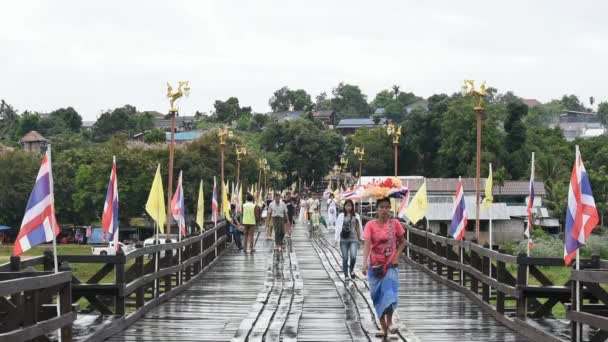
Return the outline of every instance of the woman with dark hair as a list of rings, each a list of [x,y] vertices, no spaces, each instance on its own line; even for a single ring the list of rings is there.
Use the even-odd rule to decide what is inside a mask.
[[[363,269],[363,274],[367,274],[372,298],[377,315],[380,319],[382,331],[377,333],[377,337],[387,338],[390,328],[390,333],[397,333],[398,328],[392,328],[392,316],[397,307],[398,297],[398,267],[399,258],[405,246],[404,230],[398,220],[390,218],[391,204],[389,198],[381,198],[376,203],[377,215],[376,219],[368,222],[365,227],[363,237],[365,241]]]
[[[352,200],[346,200],[343,207],[343,212],[338,215],[335,226],[335,241],[340,243],[340,247],[343,260],[342,267],[346,281],[349,277],[353,279],[355,278],[354,268],[356,263],[356,257],[359,245],[359,241],[361,236],[361,221],[359,215],[354,212],[354,205]]]

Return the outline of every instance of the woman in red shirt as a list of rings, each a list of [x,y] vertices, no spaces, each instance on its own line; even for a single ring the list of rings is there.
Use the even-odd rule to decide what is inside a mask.
[[[390,329],[390,333],[396,333],[398,329],[391,327],[393,312],[397,308],[398,296],[398,281],[399,277],[397,265],[401,254],[405,246],[404,230],[398,220],[390,218],[389,214],[391,206],[388,198],[377,199],[377,219],[368,222],[365,227],[363,238],[365,240],[363,270],[363,274],[367,274],[372,298],[377,315],[380,319],[382,331],[377,333],[376,336],[386,338]]]

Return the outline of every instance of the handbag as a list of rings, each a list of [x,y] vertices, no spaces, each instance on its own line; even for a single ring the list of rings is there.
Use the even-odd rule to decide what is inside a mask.
[[[380,263],[372,265],[371,269],[375,277],[379,279],[383,278],[386,274],[387,268],[388,268],[388,264],[391,260],[388,259],[392,253],[393,233],[393,228],[394,220],[391,220],[389,226],[389,240],[385,252],[386,261],[384,264]]]
[[[342,228],[340,234],[341,239],[347,239],[349,238],[351,234],[352,220],[352,215],[348,226],[345,226],[343,223]]]

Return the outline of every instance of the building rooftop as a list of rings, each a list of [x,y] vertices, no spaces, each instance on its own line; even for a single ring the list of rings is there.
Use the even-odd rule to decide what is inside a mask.
[[[44,142],[49,141],[39,133],[36,131],[30,131],[22,137],[19,141],[20,143],[27,142]]]
[[[522,102],[526,104],[528,107],[532,108],[538,106],[543,104],[539,101],[535,99],[522,99]]]
[[[349,119],[344,119],[340,120],[340,121],[336,127],[337,129],[344,128],[351,128],[370,127],[381,126],[385,124],[387,119],[381,118],[377,126],[374,122],[372,118],[351,118]]]
[[[529,193],[529,181],[525,180],[510,180],[504,182],[504,186],[498,186],[495,180],[493,186],[493,195],[512,196],[527,196]],[[458,178],[427,178],[427,191],[442,194],[451,194],[455,193],[458,181]],[[400,176],[403,185],[407,184],[414,194],[421,185],[424,179],[422,176]],[[475,178],[462,178],[464,193],[474,193],[476,188],[475,183]],[[361,179],[363,185],[376,181],[383,181],[388,176],[365,176]],[[545,196],[544,182],[537,180],[534,183],[535,194],[539,196]],[[480,183],[482,194],[485,188],[486,178],[481,178]]]
[[[179,132],[175,133],[175,138],[174,136],[175,141],[179,142],[192,141],[197,139],[204,133],[201,131],[189,131],[187,132]],[[168,141],[170,141],[171,137],[170,131],[165,133],[166,139]]]

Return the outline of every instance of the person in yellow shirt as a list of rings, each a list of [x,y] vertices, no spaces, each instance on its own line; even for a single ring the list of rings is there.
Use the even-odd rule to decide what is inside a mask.
[[[249,241],[249,250],[251,253],[255,252],[254,245],[254,235],[256,224],[255,209],[255,205],[253,202],[253,198],[251,194],[247,194],[246,198],[246,202],[243,206],[243,212],[242,223],[244,226],[244,241],[243,245],[244,249],[244,252],[247,252],[247,244]]]

